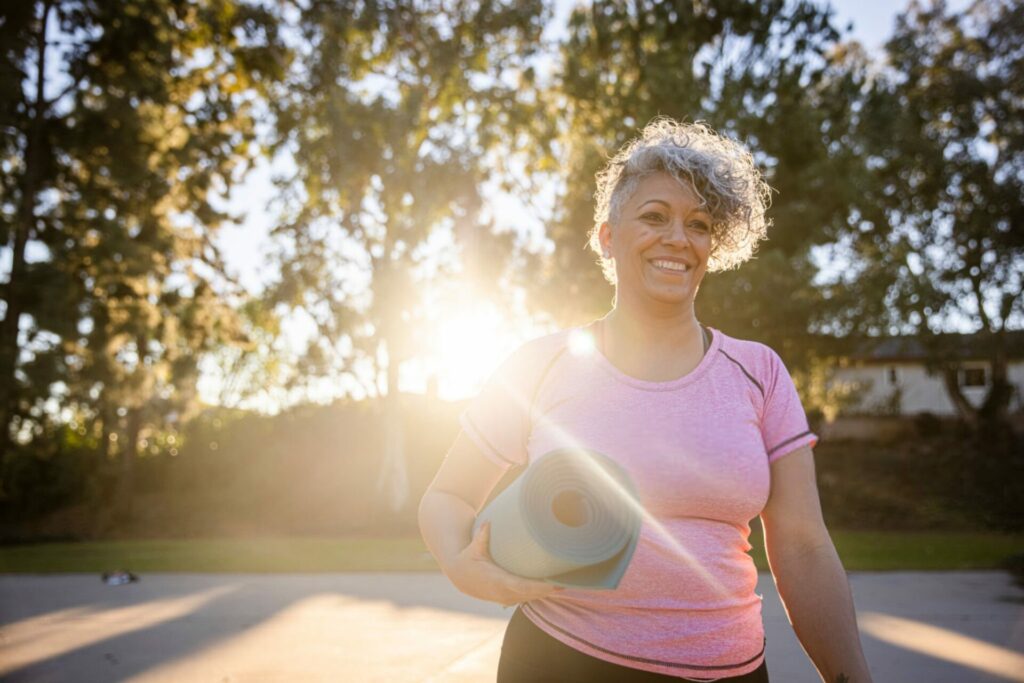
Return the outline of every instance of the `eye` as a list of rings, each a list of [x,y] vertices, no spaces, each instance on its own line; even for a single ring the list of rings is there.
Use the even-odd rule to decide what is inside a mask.
[[[665,219],[663,215],[657,212],[647,212],[641,216],[641,219],[649,222],[658,223],[663,223]]]
[[[697,220],[690,223],[691,228],[699,232],[705,233],[710,232],[711,228],[709,224],[701,220]]]

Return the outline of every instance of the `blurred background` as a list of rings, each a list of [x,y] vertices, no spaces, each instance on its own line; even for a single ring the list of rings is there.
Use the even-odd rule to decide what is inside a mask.
[[[585,244],[593,209],[594,174],[615,150],[658,114],[707,123],[750,146],[773,188],[773,231],[756,258],[736,271],[707,276],[697,303],[700,320],[733,336],[766,342],[785,359],[819,434],[818,476],[831,527],[868,530],[1024,531],[1024,125],[1024,5],[1008,0],[919,3],[738,0],[665,2],[276,0],[29,0],[3,5],[0,25],[0,540],[414,536],[416,505],[456,434],[458,413],[508,352],[529,338],[604,315],[613,295]]]

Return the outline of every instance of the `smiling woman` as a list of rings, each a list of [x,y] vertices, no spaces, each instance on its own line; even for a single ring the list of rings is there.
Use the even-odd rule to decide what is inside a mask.
[[[811,432],[791,377],[773,349],[700,324],[693,305],[705,273],[736,267],[749,258],[765,235],[768,189],[746,148],[703,125],[656,119],[598,175],[597,205],[591,243],[617,293],[612,311],[592,324],[527,342],[507,359],[460,418],[462,430],[420,506],[420,521],[425,541],[454,585],[469,595],[503,604],[521,603],[506,632],[497,679],[501,683],[614,680],[649,681],[707,680],[764,683],[768,680],[756,569],[750,554],[750,520],[760,514],[772,570],[799,638],[826,681],[869,681],[845,576],[823,521],[815,485]],[[489,525],[473,526],[491,492],[511,467],[529,467],[549,453],[567,447],[603,454],[628,473],[643,509],[643,527],[629,565],[614,591],[556,586],[549,582],[515,575],[493,562]]]
[[[618,294],[622,296],[636,296],[642,293],[673,307],[693,299],[706,270],[712,243],[711,225],[714,220],[697,193],[666,173],[657,173],[642,179],[623,207],[614,236],[609,222],[604,222],[599,229],[599,239],[604,259],[614,259]]]

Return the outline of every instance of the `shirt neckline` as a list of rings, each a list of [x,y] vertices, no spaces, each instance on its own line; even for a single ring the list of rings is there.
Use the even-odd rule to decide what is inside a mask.
[[[616,380],[624,384],[647,391],[670,391],[686,386],[700,379],[706,372],[717,356],[723,341],[723,334],[715,328],[708,326],[704,326],[711,334],[711,341],[706,352],[697,366],[681,377],[664,381],[653,381],[640,379],[627,374],[614,365],[604,354],[602,350],[595,344],[593,350],[593,355],[596,365]],[[577,329],[584,333],[589,325]]]

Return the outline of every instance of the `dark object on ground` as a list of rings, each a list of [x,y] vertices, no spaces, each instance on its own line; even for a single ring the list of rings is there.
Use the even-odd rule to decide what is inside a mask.
[[[126,570],[117,570],[112,572],[104,572],[101,577],[104,583],[111,586],[123,585],[125,584],[138,582],[140,577]]]
[[[1011,574],[1017,586],[1024,589],[1024,553],[1019,553],[1009,557],[1004,560],[1003,565]]]

